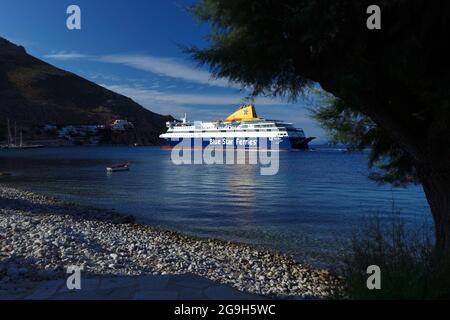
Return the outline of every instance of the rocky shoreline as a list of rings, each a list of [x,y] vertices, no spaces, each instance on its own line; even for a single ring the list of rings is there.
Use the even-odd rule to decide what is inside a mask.
[[[119,214],[115,212],[63,202],[57,199],[13,188],[0,186],[0,290],[18,279],[26,278],[35,281],[67,278],[65,272],[68,266],[74,265],[83,267],[83,273],[109,275],[177,274],[190,273],[229,285],[242,291],[276,297],[331,298],[339,292],[339,279],[327,271],[308,268],[297,263],[290,257],[242,244],[211,239],[198,238],[135,223],[133,217]]]

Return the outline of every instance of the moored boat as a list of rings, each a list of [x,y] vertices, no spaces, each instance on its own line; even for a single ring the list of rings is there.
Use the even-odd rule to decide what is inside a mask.
[[[23,143],[23,139],[22,128],[20,128],[20,141],[21,142],[17,143],[17,125],[15,122],[14,127],[14,137],[11,132],[10,123],[9,118],[7,121],[7,140],[6,138],[7,144],[5,145],[1,145],[0,148],[3,149],[11,149],[15,150],[30,149],[35,149],[42,148],[46,147],[44,145],[36,144],[25,144]]]
[[[119,164],[108,167],[105,169],[109,172],[116,172],[129,171],[130,169],[130,165],[129,163],[125,163],[123,164]]]

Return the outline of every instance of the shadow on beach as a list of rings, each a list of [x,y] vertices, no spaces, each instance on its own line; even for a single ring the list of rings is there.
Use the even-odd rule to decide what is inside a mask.
[[[329,297],[339,285],[339,280],[326,270],[312,269],[298,264],[290,257],[242,244],[212,239],[195,238],[170,231],[162,230],[134,223],[134,218],[111,211],[68,203],[30,192],[0,186],[0,299],[65,299],[71,297],[75,299],[179,299],[239,299],[268,297],[282,299],[312,298],[317,299]],[[68,277],[67,268],[73,266],[82,269],[82,279],[86,280],[86,290],[68,291],[65,282]]]

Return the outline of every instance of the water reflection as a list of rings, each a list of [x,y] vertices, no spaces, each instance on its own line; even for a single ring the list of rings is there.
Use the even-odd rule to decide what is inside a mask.
[[[361,225],[368,214],[376,212],[387,219],[392,215],[392,198],[396,207],[409,221],[421,223],[430,216],[427,204],[420,187],[401,189],[385,186],[379,186],[367,179],[367,156],[363,154],[345,154],[338,150],[317,150],[313,152],[280,153],[280,172],[274,176],[262,176],[258,165],[174,165],[170,159],[170,151],[153,148],[58,148],[27,151],[0,151],[0,171],[12,172],[13,176],[0,178],[0,184],[16,186],[50,194],[75,202],[114,209],[137,216],[141,222],[162,226],[198,235],[246,242],[266,246],[292,254],[299,259],[322,263],[340,248],[335,238],[348,238],[353,229]],[[132,162],[131,171],[108,175],[105,168],[112,163]]]

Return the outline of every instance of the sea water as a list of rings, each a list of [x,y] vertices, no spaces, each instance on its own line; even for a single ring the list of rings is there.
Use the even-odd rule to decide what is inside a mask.
[[[280,152],[279,172],[272,176],[261,175],[258,165],[243,164],[225,165],[175,165],[171,160],[170,151],[154,147],[81,147],[26,150],[0,150],[0,171],[12,172],[12,176],[0,178],[0,184],[22,188],[55,196],[68,201],[112,209],[136,216],[139,222],[171,229],[194,235],[248,243],[293,255],[298,260],[314,266],[327,266],[333,264],[334,259],[348,249],[348,241],[353,233],[362,227],[370,216],[375,215],[388,221],[396,213],[411,225],[429,223],[431,215],[421,187],[396,188],[389,185],[381,186],[368,179],[367,152],[349,153],[342,149],[316,145],[310,152]],[[131,171],[109,174],[104,170],[109,164],[131,162]]]

